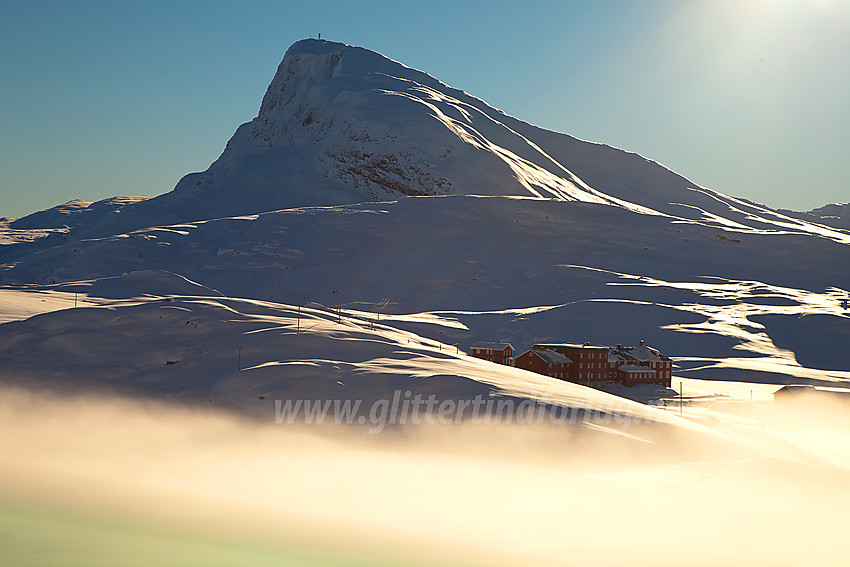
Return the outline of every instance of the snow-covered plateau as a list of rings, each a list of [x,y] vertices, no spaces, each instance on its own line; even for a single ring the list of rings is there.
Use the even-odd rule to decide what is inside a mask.
[[[207,507],[241,517],[260,534],[268,518],[327,542],[309,526],[320,525],[353,540],[386,541],[383,532],[426,552],[416,561],[445,563],[438,550],[450,550],[457,563],[552,564],[668,564],[728,562],[796,565],[812,556],[778,531],[790,529],[830,565],[842,560],[828,539],[843,537],[836,517],[816,531],[809,520],[847,499],[830,491],[845,481],[850,455],[846,407],[826,399],[816,412],[772,402],[772,393],[786,383],[841,388],[850,384],[850,235],[845,204],[803,212],[781,211],[703,187],[643,156],[532,126],[430,76],[363,48],[312,39],[297,42],[287,51],[253,120],[240,126],[209,170],[184,176],[172,191],[153,197],[117,197],[94,203],[77,200],[0,225],[0,452],[10,457],[0,468],[0,483],[15,490],[74,492],[83,500],[110,501],[100,490],[151,514],[152,501],[176,517],[207,521]],[[510,342],[519,354],[537,343],[649,344],[674,360],[672,388],[611,386],[604,391],[473,358],[469,347],[480,341]],[[375,432],[387,433],[392,447],[375,446]],[[388,559],[412,561],[403,544]],[[282,430],[291,432],[280,455],[274,452]],[[300,427],[320,420],[326,415],[329,429]],[[742,505],[740,516],[721,508]],[[751,527],[769,516],[762,531]]]

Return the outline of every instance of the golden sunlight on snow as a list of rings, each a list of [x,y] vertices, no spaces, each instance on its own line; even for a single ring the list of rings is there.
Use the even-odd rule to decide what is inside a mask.
[[[0,323],[25,319],[35,315],[59,310],[72,308],[76,306],[91,306],[103,304],[104,300],[94,301],[83,295],[66,292],[27,290],[0,289]]]

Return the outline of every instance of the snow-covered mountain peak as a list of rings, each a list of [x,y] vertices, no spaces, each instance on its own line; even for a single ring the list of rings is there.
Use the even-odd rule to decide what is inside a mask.
[[[186,202],[197,199],[232,204],[234,190],[239,192],[241,207],[228,209],[228,214],[254,212],[296,206],[337,204],[392,199],[407,195],[441,195],[457,192],[446,174],[481,179],[478,174],[472,176],[471,164],[450,155],[459,141],[456,133],[439,120],[442,113],[433,113],[429,105],[418,104],[421,99],[440,101],[468,95],[450,88],[432,77],[367,49],[320,40],[303,40],[292,45],[285,55],[263,99],[257,118],[237,129],[220,158],[206,172],[185,177],[164,201]],[[507,180],[510,185],[517,183],[510,175]],[[500,173],[511,174],[503,165]]]
[[[482,100],[444,84],[427,73],[413,69],[373,51],[344,44],[310,39],[297,42],[288,49],[265,95],[256,118],[240,126],[217,161],[205,172],[186,176],[171,193],[151,205],[165,204],[170,212],[178,211],[173,221],[193,220],[184,211],[205,211],[204,216],[224,216],[303,206],[347,204],[373,200],[393,200],[403,196],[472,195],[537,197],[612,205],[643,214],[672,214],[701,220],[729,214],[729,207],[722,197],[700,188],[683,177],[639,155],[538,128],[495,109]]]
[[[324,40],[306,39],[294,43],[287,51],[268,90],[273,92],[275,83],[280,78],[282,69],[286,75],[290,72],[302,73],[306,70],[310,70],[310,75],[315,78],[331,78],[336,76],[373,75],[385,75],[405,79],[436,88],[447,88],[446,85],[424,72],[411,68],[380,53],[365,48]]]
[[[185,176],[170,193],[85,222],[87,236],[111,234],[150,226],[259,213],[283,209],[395,200],[405,196],[459,195],[529,197],[609,205],[640,214],[671,217],[678,222],[705,224],[726,231],[799,231],[849,243],[847,232],[824,226],[826,220],[779,212],[701,187],[656,162],[630,152],[546,130],[510,116],[477,98],[443,83],[431,76],[370,50],[339,43],[309,39],[296,42],[286,52],[253,120],[240,126],[228,142],[224,152],[206,171]]]
[[[439,88],[448,88],[429,75],[405,66],[373,51],[340,43],[308,39],[294,43],[287,51],[264,97],[257,117],[253,122],[252,134],[258,141],[260,147],[273,147],[280,143],[284,133],[291,134],[282,144],[297,142],[300,137],[291,135],[300,128],[306,128],[317,122],[320,115],[328,115],[329,107],[339,103],[341,94],[368,93],[375,95],[392,87],[392,83],[399,80]],[[332,86],[320,84],[332,78],[339,78]]]
[[[308,92],[316,83],[334,76],[339,72],[340,64],[347,46],[341,44],[311,40],[304,40],[293,45],[286,53],[262,101],[256,125],[253,130],[255,136],[262,139],[269,145],[274,145],[280,132],[273,129],[274,121],[296,110],[289,107],[291,103],[302,103]]]

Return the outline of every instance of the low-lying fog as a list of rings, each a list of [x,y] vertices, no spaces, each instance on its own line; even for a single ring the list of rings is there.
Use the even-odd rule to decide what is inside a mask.
[[[7,390],[0,393],[0,505],[31,506],[42,514],[94,513],[207,535],[210,542],[231,538],[273,548],[315,550],[387,564],[624,565],[758,565],[845,564],[844,538],[850,525],[847,517],[850,500],[850,422],[846,408],[802,407],[764,403],[740,411],[746,416],[717,422],[729,441],[699,443],[700,436],[670,434],[653,443],[565,426],[475,425],[416,427],[370,435],[361,430],[299,427],[251,422],[227,415],[126,400],[70,397]],[[98,553],[82,542],[61,552],[63,560],[80,554],[75,564]],[[0,549],[13,544],[0,531]]]

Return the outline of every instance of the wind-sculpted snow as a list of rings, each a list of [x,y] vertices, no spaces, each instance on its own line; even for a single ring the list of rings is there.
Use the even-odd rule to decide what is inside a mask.
[[[152,228],[96,239],[70,240],[8,264],[4,273],[6,281],[56,283],[53,289],[115,299],[183,293],[253,298],[296,305],[314,301],[361,317],[373,313],[384,298],[389,299],[381,314],[385,323],[464,348],[480,340],[506,340],[523,350],[536,342],[561,341],[631,344],[643,338],[676,360],[679,375],[782,383],[792,381],[823,383],[848,380],[848,360],[840,341],[850,330],[850,320],[842,302],[848,297],[847,246],[832,239],[784,231],[753,230],[639,214],[616,206],[538,199],[494,197],[439,197],[347,206],[304,208]],[[189,280],[157,276],[163,270]]]
[[[815,368],[808,368],[800,364],[794,351],[776,346],[768,331],[768,326],[759,321],[767,319],[772,321],[782,316],[798,319],[805,317],[817,317],[826,328],[825,320],[830,320],[836,326],[824,329],[841,341],[850,329],[848,311],[842,303],[849,297],[847,291],[834,288],[827,289],[820,293],[771,285],[756,281],[737,281],[714,277],[704,277],[697,282],[666,282],[649,277],[624,274],[611,274],[621,279],[607,285],[692,291],[698,298],[713,299],[715,303],[690,302],[665,306],[673,309],[694,314],[704,319],[697,323],[683,323],[668,325],[663,328],[685,333],[716,335],[736,340],[734,348],[746,356],[723,358],[675,357],[682,374],[687,375],[692,372],[714,368],[737,368],[825,381],[850,382],[849,360],[845,350],[834,346],[836,340],[826,335],[816,339],[822,343],[814,356],[808,351],[813,345],[807,344],[805,354],[807,361],[815,362]]]
[[[403,423],[550,423],[553,409],[563,414],[559,422],[618,435],[628,430],[631,437],[651,436],[672,427],[694,435],[713,437],[713,433],[657,409],[585,387],[474,359],[451,346],[376,322],[374,317],[338,313],[320,306],[296,307],[253,300],[198,296],[140,297],[134,302],[86,302],[83,307],[55,311],[0,326],[0,356],[4,360],[3,385],[73,393],[110,393],[133,397],[159,397],[193,407],[226,409],[266,422],[294,419],[294,423],[365,426],[373,433]],[[330,400],[354,405],[349,421],[338,421],[338,415],[323,413],[321,419],[300,404],[322,404]],[[410,402],[434,397],[431,406],[411,407]],[[379,414],[393,402],[401,408]]]
[[[534,127],[491,107],[483,101],[374,52],[337,43],[306,39],[293,45],[284,57],[254,119],[237,130],[219,159],[207,171],[186,176],[172,192],[150,199],[117,198],[92,204],[78,201],[0,225],[2,283],[21,291],[32,285],[100,300],[183,294],[238,297],[294,305],[316,302],[355,313],[376,313],[380,304],[385,322],[464,349],[478,340],[507,340],[520,350],[542,340],[630,344],[644,339],[678,361],[678,372],[692,376],[773,382],[846,380],[850,360],[838,346],[847,334],[848,260],[850,233],[808,215],[789,214],[703,188],[643,156]],[[9,313],[37,313],[39,309],[15,307]]]

